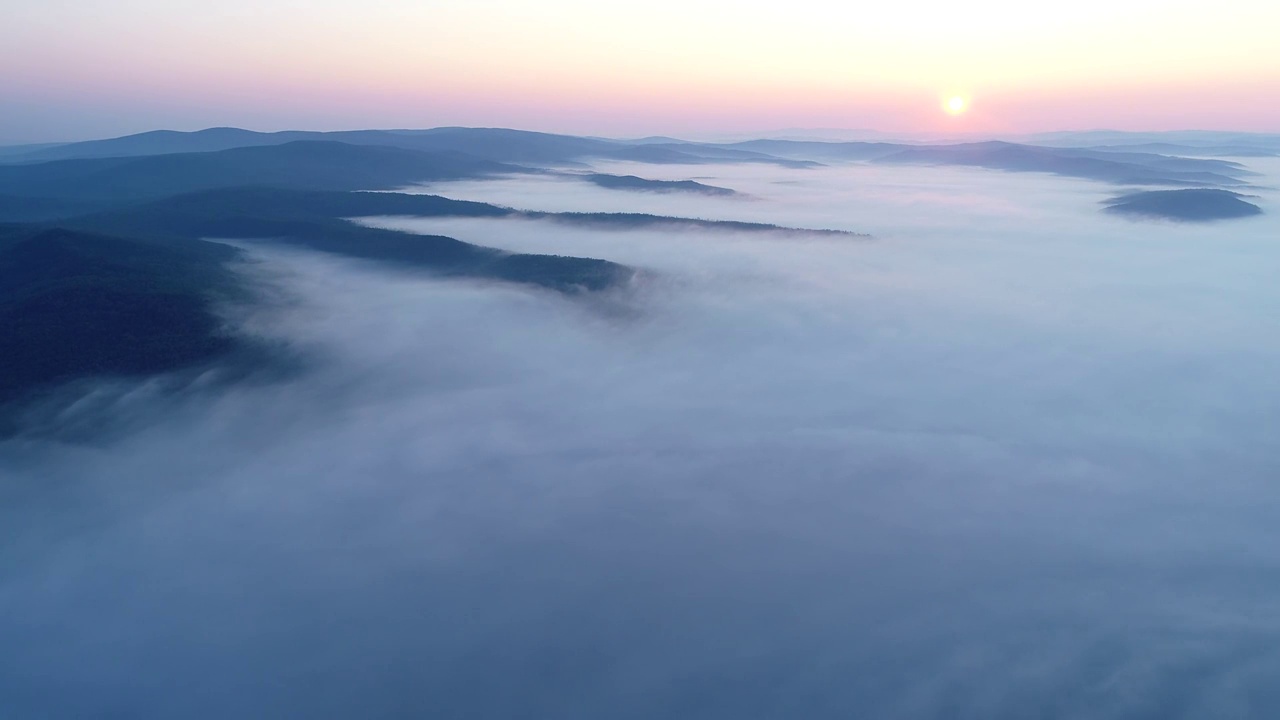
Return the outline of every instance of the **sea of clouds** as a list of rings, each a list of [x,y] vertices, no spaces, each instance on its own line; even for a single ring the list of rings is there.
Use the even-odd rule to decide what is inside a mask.
[[[734,187],[733,199],[610,191],[571,178],[525,177],[434,185],[417,190],[535,210],[643,212],[868,232],[872,238],[665,228],[615,231],[540,220],[369,218],[363,222],[509,249],[605,258],[647,270],[632,285],[599,297],[572,297],[505,284],[448,280],[330,256],[253,246],[242,269],[266,301],[226,310],[233,329],[287,350],[297,366],[276,376],[196,384],[175,395],[151,383],[107,382],[83,413],[116,413],[101,437],[19,437],[0,446],[0,716],[17,718],[438,717],[517,718],[1246,718],[1280,712],[1280,568],[1279,337],[1280,193],[1257,189],[1267,216],[1229,224],[1136,223],[1099,212],[1109,188],[1085,181],[954,168],[610,165],[600,170]],[[1275,183],[1280,164],[1249,161]]]

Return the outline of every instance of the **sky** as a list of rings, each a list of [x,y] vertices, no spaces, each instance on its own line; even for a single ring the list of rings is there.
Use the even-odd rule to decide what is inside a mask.
[[[597,135],[749,133],[787,128],[868,128],[900,133],[1001,134],[1100,128],[1135,130],[1208,129],[1280,132],[1280,55],[1273,46],[1280,2],[1249,0],[1218,7],[1191,0],[1085,0],[1055,4],[986,0],[967,2],[838,3],[818,0],[654,0],[631,2],[484,0],[278,0],[0,0],[0,142],[56,142],[164,128],[189,130],[224,124],[262,130],[376,127],[500,126]],[[951,116],[942,107],[953,95],[969,99],[969,111]]]

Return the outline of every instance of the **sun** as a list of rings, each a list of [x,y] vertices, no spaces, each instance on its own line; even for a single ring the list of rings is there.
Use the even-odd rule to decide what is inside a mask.
[[[969,103],[968,99],[963,96],[958,95],[952,96],[945,100],[944,104],[944,108],[947,113],[953,115],[959,115],[963,113],[968,109]]]

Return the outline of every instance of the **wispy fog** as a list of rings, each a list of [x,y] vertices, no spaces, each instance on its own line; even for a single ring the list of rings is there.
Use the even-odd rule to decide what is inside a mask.
[[[1109,187],[1055,177],[937,168],[626,167],[599,170],[707,182],[751,195],[724,199],[620,192],[550,177],[442,184],[426,191],[534,210],[635,211],[872,232],[874,239],[673,230],[606,231],[544,221],[379,218],[368,222],[510,249],[605,258],[652,269],[636,286],[590,301],[498,284],[446,281],[313,254],[256,249],[243,271],[267,290],[271,303],[232,313],[240,330],[291,347],[301,367],[276,379],[202,387],[163,402],[121,402],[132,429],[77,444],[26,438],[0,446],[0,715],[9,718],[852,718],[1248,718],[1280,713],[1280,570],[1279,335],[1280,193],[1260,189],[1261,219],[1201,226],[1124,221],[1098,211]],[[1250,162],[1277,183],[1280,167]]]

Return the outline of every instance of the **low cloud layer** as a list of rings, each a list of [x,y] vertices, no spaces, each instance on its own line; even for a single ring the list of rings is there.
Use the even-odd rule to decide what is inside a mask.
[[[1098,187],[1077,181],[931,168],[788,170],[701,166],[696,177],[755,199],[635,196],[542,177],[432,187],[432,191],[530,209],[643,211],[873,232],[875,240],[683,231],[598,231],[528,220],[368,220],[508,249],[603,257],[653,270],[627,292],[587,301],[497,284],[442,280],[307,253],[256,249],[244,271],[270,291],[271,304],[231,314],[241,331],[290,346],[301,368],[278,378],[202,386],[153,402],[146,386],[112,386],[130,430],[78,444],[25,438],[0,448],[0,698],[14,717],[955,717],[1250,717],[1280,709],[1277,530],[1277,410],[1274,263],[1277,213],[1230,227],[1141,226],[1097,213]]]

